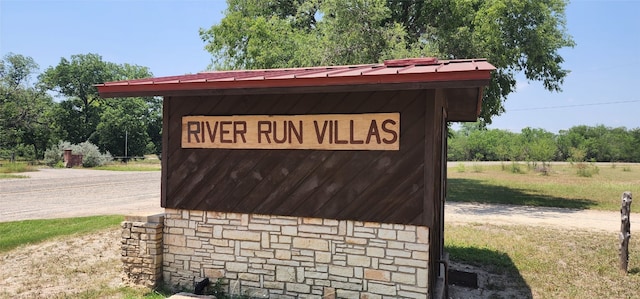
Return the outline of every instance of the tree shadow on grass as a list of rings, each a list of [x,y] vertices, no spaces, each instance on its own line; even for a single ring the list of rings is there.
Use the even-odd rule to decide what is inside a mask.
[[[587,209],[597,204],[594,200],[583,199],[556,197],[539,194],[535,194],[535,190],[522,189],[491,185],[480,180],[453,178],[449,178],[447,182],[447,201],[468,202],[534,206],[579,209]]]
[[[478,273],[478,288],[477,292],[485,297],[489,294],[494,294],[489,298],[533,298],[532,291],[507,253],[482,248],[454,246],[445,246],[445,250],[449,253],[452,264],[461,265],[465,265],[464,271]],[[478,294],[471,293],[467,296],[474,296]],[[450,289],[450,294],[455,291]]]

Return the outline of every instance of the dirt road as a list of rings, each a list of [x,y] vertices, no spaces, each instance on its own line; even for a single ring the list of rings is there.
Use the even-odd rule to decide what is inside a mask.
[[[164,212],[160,205],[160,172],[121,172],[78,169],[43,169],[37,172],[27,173],[30,179],[18,179],[0,180],[0,222],[28,219],[37,219],[112,214],[156,213]],[[606,211],[580,210],[470,203],[448,202],[445,211],[445,221],[449,223],[471,223],[514,224],[544,226],[607,231],[611,232],[620,230],[620,212]],[[634,212],[631,216],[632,227],[637,227],[640,214]]]
[[[607,211],[583,210],[521,206],[452,202],[447,202],[445,209],[445,222],[454,224],[457,223],[488,223],[500,225],[520,225],[545,226],[559,228],[614,232],[619,232],[621,219],[619,212]],[[632,228],[640,226],[640,214],[636,213],[632,213],[630,217]]]
[[[38,172],[28,173],[29,179],[0,180],[0,222],[27,219],[68,217],[108,214],[159,213],[163,211],[160,207],[160,172],[117,172],[75,169],[44,169]],[[63,242],[54,240],[40,244],[25,246],[0,255],[0,286],[0,298],[49,298],[73,294],[93,289],[97,286],[112,288],[120,287],[120,242],[113,242],[120,236],[120,230],[116,228],[96,234],[67,239]],[[598,211],[450,202],[446,204],[445,221],[452,224],[478,223],[532,225],[618,232],[620,223],[619,212]],[[495,281],[509,281],[509,277],[503,277],[467,267],[462,270],[479,272],[481,288],[473,289],[451,286],[450,291],[451,298],[521,298],[519,290],[506,287],[499,291],[495,290]],[[640,214],[635,213],[631,215],[632,227],[637,227]],[[489,281],[494,286],[489,292],[485,287]],[[33,287],[34,280],[39,282],[38,287]]]
[[[123,172],[77,169],[42,169],[37,172],[24,173],[31,178],[25,179],[8,179],[0,180],[0,222],[30,219],[40,219],[115,214],[127,214],[147,212],[151,213],[164,211],[160,207],[160,171],[146,172]]]

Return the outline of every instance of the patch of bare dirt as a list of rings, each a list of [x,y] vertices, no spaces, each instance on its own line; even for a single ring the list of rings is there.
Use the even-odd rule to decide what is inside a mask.
[[[120,258],[120,229],[116,228],[89,235],[63,238],[39,244],[24,246],[0,255],[0,298],[64,298],[78,294],[106,288],[116,288],[122,285],[122,270]]]

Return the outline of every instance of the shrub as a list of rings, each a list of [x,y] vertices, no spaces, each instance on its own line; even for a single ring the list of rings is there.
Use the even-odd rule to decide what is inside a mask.
[[[44,163],[52,167],[57,167],[63,163],[63,158],[64,150],[71,149],[73,154],[83,154],[83,159],[82,163],[83,167],[92,167],[101,166],[114,160],[109,152],[103,153],[100,152],[97,146],[87,141],[76,145],[69,143],[71,142],[61,141],[56,145],[45,151],[45,156]]]
[[[512,162],[509,170],[511,171],[509,172],[516,174],[521,174],[525,172],[522,169],[520,164],[515,162]]]
[[[79,147],[79,151],[83,156],[83,167],[92,167],[101,166],[113,160],[112,155],[108,152],[104,153],[100,153],[100,152],[97,146],[87,141],[78,145]]]
[[[44,156],[44,163],[51,167],[55,167],[61,163],[63,163],[63,154],[65,149],[71,149],[73,150],[75,146],[69,142],[63,141],[59,141],[58,144],[53,146],[45,151]]]
[[[474,162],[472,166],[474,174],[475,173],[479,173],[483,172],[484,169],[482,165],[478,163]]]
[[[579,162],[581,163],[577,163],[573,166],[577,168],[577,175],[581,177],[591,177],[594,175],[599,174],[599,168],[593,163],[589,163]]]

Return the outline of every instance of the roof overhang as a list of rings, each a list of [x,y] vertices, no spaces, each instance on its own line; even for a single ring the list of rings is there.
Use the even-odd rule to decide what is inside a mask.
[[[491,73],[495,68],[484,59],[439,61],[433,58],[388,60],[381,64],[302,68],[206,72],[196,74],[110,82],[97,85],[100,96],[105,97],[168,96],[190,96],[256,94],[309,93],[431,89],[446,89],[450,121],[475,121],[479,113],[483,88],[489,84]]]

